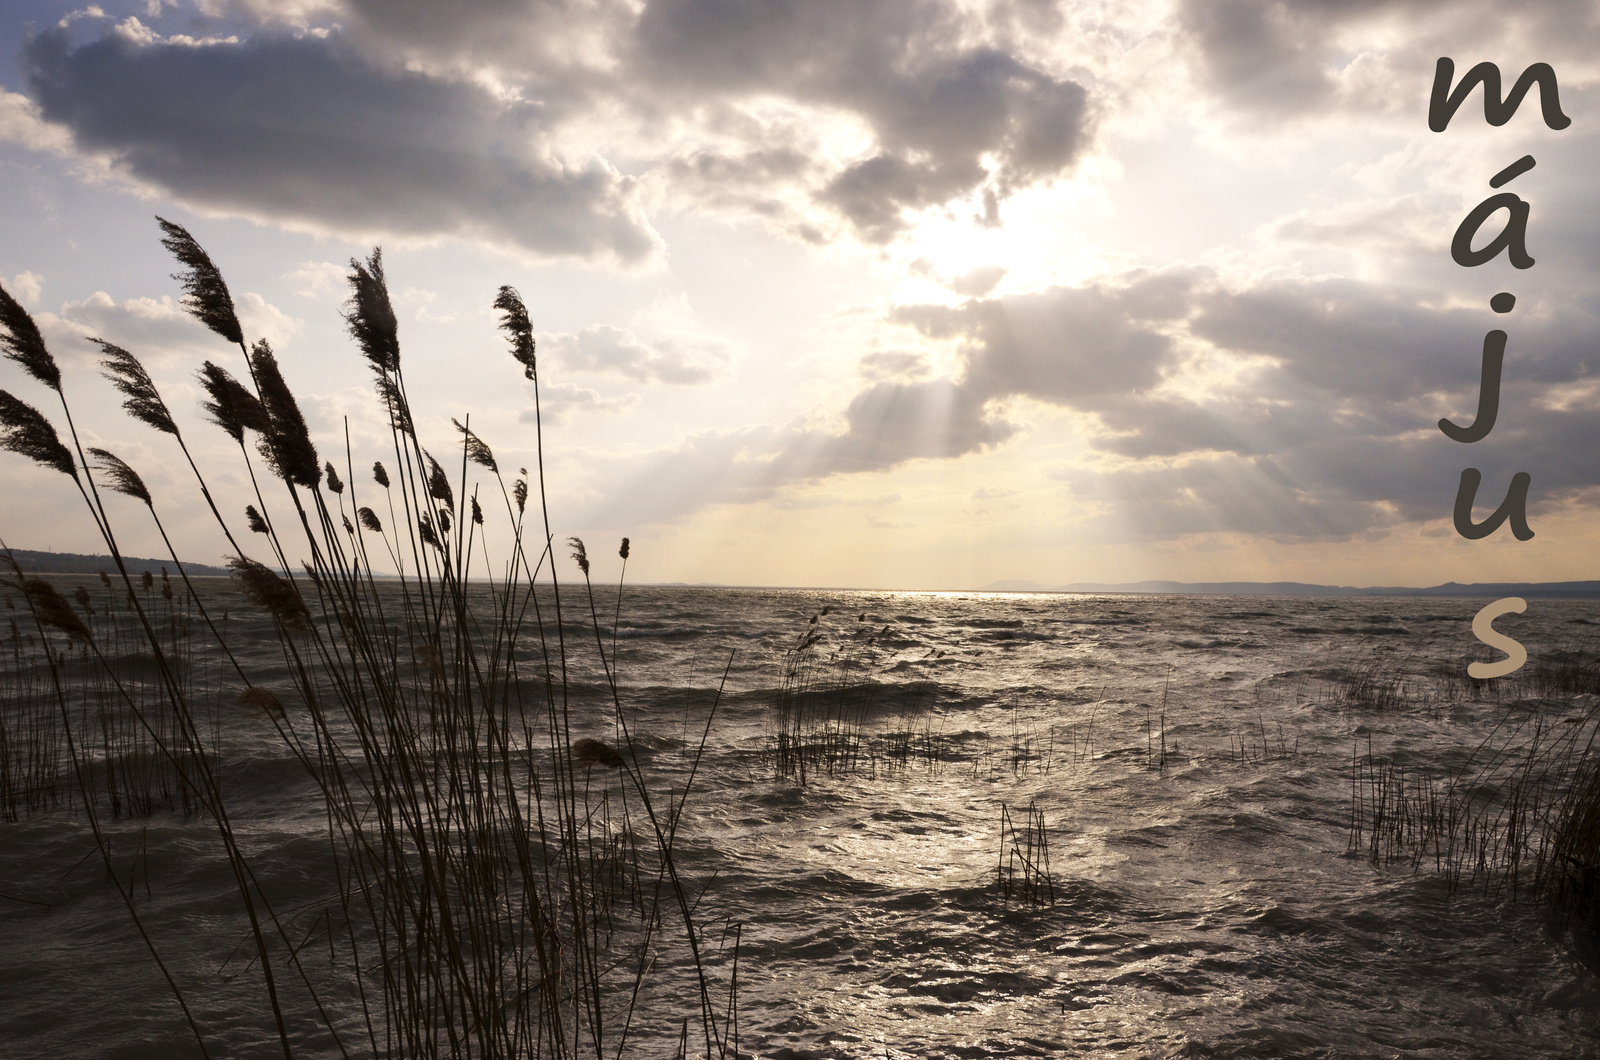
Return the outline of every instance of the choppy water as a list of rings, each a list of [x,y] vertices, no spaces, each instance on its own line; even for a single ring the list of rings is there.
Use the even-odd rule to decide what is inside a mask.
[[[1459,675],[1468,659],[1491,656],[1468,632],[1480,600],[1006,595],[639,588],[627,592],[615,641],[626,702],[661,788],[681,785],[719,683],[724,686],[685,816],[685,869],[705,891],[696,914],[711,940],[739,924],[739,1048],[760,1057],[1202,1056],[1233,1057],[1571,1057],[1600,1055],[1600,963],[1594,936],[1525,901],[1448,886],[1435,872],[1348,854],[1353,752],[1449,771],[1512,715],[1548,714],[1554,722],[1589,709],[1593,699],[1479,700]],[[93,853],[86,827],[60,812],[0,825],[0,1057],[167,1056],[194,1046]],[[239,1055],[271,1055],[277,1048],[252,1005],[226,1001],[254,984],[230,914],[232,891],[204,823],[162,815],[122,827],[148,852],[133,881],[155,922],[217,936],[213,956],[183,974],[220,973],[207,1025]],[[225,721],[239,826],[285,904],[318,900],[312,879],[322,819],[296,766],[248,716]],[[804,781],[774,776],[772,702],[786,652],[823,609],[820,655],[837,648],[848,661],[821,672],[850,686],[866,720],[861,756],[832,771],[814,761]],[[1002,804],[1019,824],[1031,802],[1045,822],[1054,903],[1037,905],[997,894]],[[1596,602],[1534,600],[1527,614],[1498,621],[1539,659],[1595,649]],[[1362,674],[1404,694],[1400,703],[1348,693]],[[583,732],[610,740],[609,715],[597,708]],[[576,685],[597,688],[599,674],[578,658]],[[264,643],[255,662],[281,667]]]

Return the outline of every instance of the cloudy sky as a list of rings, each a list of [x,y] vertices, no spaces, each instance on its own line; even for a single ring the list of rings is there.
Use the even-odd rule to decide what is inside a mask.
[[[146,361],[227,507],[243,510],[245,477],[232,442],[198,415],[194,371],[208,357],[241,372],[238,355],[182,312],[154,215],[186,224],[226,274],[248,335],[272,341],[324,453],[342,452],[347,425],[357,465],[383,456],[386,437],[364,364],[339,318],[349,260],[382,245],[422,441],[442,451],[466,417],[508,468],[533,459],[532,392],[495,328],[497,287],[521,289],[537,333],[555,530],[585,536],[596,554],[633,538],[632,580],[957,589],[1001,581],[1287,579],[1360,585],[1600,577],[1600,143],[1600,13],[1593,4],[1262,0],[108,0],[93,6],[8,0],[0,22],[0,251],[0,283],[33,313],[62,366],[82,433],[143,471],[183,552],[213,562],[225,551],[170,440],[121,415],[86,335],[123,345]],[[1506,125],[1488,126],[1477,91],[1442,134],[1428,131],[1428,96],[1439,57],[1497,63],[1509,81],[1534,61],[1553,65],[1570,128],[1546,128],[1535,92]],[[82,504],[61,475],[0,453],[0,537],[13,547],[100,551]],[[1499,171],[1526,153],[1538,163],[1502,189],[1527,202],[1529,268],[1454,263],[1450,239]],[[1483,471],[1482,520],[1525,470],[1534,539],[1463,540],[1450,519],[1465,467]],[[1434,424],[1474,419],[1485,331],[1509,333],[1497,425],[1482,442],[1452,442]],[[58,418],[54,397],[7,361],[0,386]],[[161,546],[128,500],[124,550],[154,556]],[[1488,308],[1498,291],[1517,295],[1509,315]]]

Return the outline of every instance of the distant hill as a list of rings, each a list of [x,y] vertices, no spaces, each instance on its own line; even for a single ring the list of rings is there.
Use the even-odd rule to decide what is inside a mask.
[[[1446,583],[1429,587],[1353,587],[1294,582],[1248,582],[1244,581],[1191,583],[1157,580],[1128,583],[1074,583],[1063,585],[1047,585],[1032,581],[1006,580],[991,583],[976,591],[999,592],[1216,594],[1324,596],[1475,597],[1499,598],[1513,596],[1528,598],[1600,598],[1600,581],[1579,581],[1532,583]]]
[[[104,570],[108,575],[116,573],[116,566],[110,555],[92,555],[11,549],[11,553],[24,573],[85,574],[93,575]],[[172,561],[126,557],[122,558],[130,574],[138,575],[146,571],[159,576],[164,566],[175,577],[178,571]],[[232,574],[227,568],[196,563],[185,563],[185,568],[191,576],[224,576]]]

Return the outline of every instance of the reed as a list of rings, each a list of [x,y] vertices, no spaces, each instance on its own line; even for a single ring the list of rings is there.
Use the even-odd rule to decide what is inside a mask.
[[[1391,711],[1431,703],[1432,684],[1408,668],[1409,658],[1396,659],[1374,654],[1358,665],[1340,672],[1329,682],[1324,701],[1327,705],[1338,709]]]
[[[209,820],[235,886],[253,967],[282,1054],[415,1057],[622,1056],[643,1040],[674,1041],[690,1032],[708,1057],[732,1050],[738,961],[726,982],[713,982],[675,847],[699,757],[668,799],[637,751],[593,599],[585,548],[573,541],[589,604],[586,615],[560,579],[544,479],[536,352],[526,306],[509,286],[494,297],[513,356],[535,388],[536,471],[507,482],[488,444],[465,423],[456,424],[459,454],[440,459],[424,445],[412,415],[380,251],[352,263],[345,323],[371,367],[390,435],[371,480],[385,496],[374,506],[347,442],[340,467],[320,457],[273,350],[263,341],[248,344],[221,272],[185,228],[159,218],[164,244],[180,261],[185,308],[241,355],[249,385],[208,360],[200,370],[206,415],[236,443],[254,495],[244,520],[271,555],[253,559],[233,536],[157,387],[133,353],[99,340],[104,370],[132,417],[178,443],[232,555],[235,589],[278,644],[283,667],[272,675],[251,672],[229,642],[229,611],[213,614],[220,594],[199,592],[174,552],[178,583],[128,575],[105,490],[138,500],[161,533],[160,505],[136,470],[107,450],[68,447],[41,411],[0,390],[0,446],[72,478],[117,568],[102,578],[102,600],[83,589],[76,609],[49,584],[13,571],[4,591],[14,614],[0,678],[0,814],[61,812],[70,787],[112,878],[114,834],[101,819],[173,811]],[[270,732],[301,766],[325,817],[324,900],[289,907],[235,832],[217,709],[224,693],[261,732]],[[190,934],[158,938],[146,930],[128,889],[115,883],[204,1055],[237,1051],[206,1030],[204,984],[179,981],[164,954],[195,942]],[[0,347],[69,408],[60,373],[25,310],[0,289]],[[594,658],[606,674],[609,697],[600,701],[573,686],[572,668]],[[577,734],[609,720],[617,747]],[[571,642],[566,630],[588,623],[594,646]],[[257,476],[250,436],[270,475]]]
[[[810,618],[783,657],[780,684],[773,694],[766,754],[775,776],[807,784],[813,776],[894,776],[916,765],[930,772],[964,756],[953,740],[939,728],[930,708],[933,687],[923,682],[890,683],[878,679],[884,659],[879,642],[893,634],[893,626],[876,627],[865,614],[825,621],[836,613],[830,605]]]
[[[1032,905],[1054,905],[1055,889],[1049,861],[1048,833],[1042,811],[1031,799],[1022,815],[1022,824],[1018,827],[1006,804],[1002,803],[1000,821],[1000,854],[996,869],[996,887],[1003,900],[1017,899]]]
[[[1462,768],[1448,774],[1428,773],[1358,747],[1352,753],[1348,851],[1379,864],[1407,864],[1414,869],[1427,867],[1444,875],[1452,887],[1475,886],[1487,892],[1548,902],[1564,912],[1600,924],[1600,705],[1568,706],[1556,716],[1536,703],[1532,709],[1514,707]]]
[[[80,584],[66,597],[44,578],[23,578],[8,554],[0,551],[0,597],[10,615],[0,654],[0,817],[10,820],[61,809],[79,790],[68,752],[65,726],[49,675],[61,675],[71,726],[98,753],[83,769],[100,813],[115,818],[143,818],[159,812],[190,813],[195,808],[181,771],[161,750],[175,745],[174,720],[161,692],[150,679],[153,660],[129,605],[110,590],[110,579],[102,574],[99,592]],[[163,577],[159,592],[154,578],[142,591],[170,661],[183,681],[208,730],[218,725],[220,699],[215,690],[215,656],[195,635],[193,598]],[[24,627],[36,612],[46,632],[24,632]],[[90,636],[100,648],[104,665],[89,651]],[[50,630],[66,634],[66,642],[50,640]]]

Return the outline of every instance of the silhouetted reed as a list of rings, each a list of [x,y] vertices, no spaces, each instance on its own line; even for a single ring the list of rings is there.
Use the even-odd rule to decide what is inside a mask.
[[[88,796],[112,817],[142,817],[163,810],[194,811],[193,791],[186,788],[181,762],[171,761],[163,748],[177,747],[176,723],[165,697],[151,679],[152,653],[125,597],[111,591],[110,579],[102,575],[100,593],[79,584],[68,599],[45,578],[21,576],[0,551],[0,587],[10,617],[0,659],[0,816],[10,819],[60,808],[77,790],[76,772],[89,782]],[[195,685],[211,682],[214,658],[192,637],[194,610],[188,593],[155,592],[153,579],[146,603],[170,661],[209,728],[215,725],[215,695],[195,692]],[[99,752],[94,760],[74,764],[68,753],[68,728]],[[19,614],[36,626],[30,633],[17,623]],[[49,640],[50,631],[66,634],[65,642]],[[58,677],[64,704],[53,688]]]
[[[1577,713],[1555,718],[1539,704],[1513,707],[1462,768],[1450,773],[1431,773],[1357,749],[1352,757],[1349,851],[1381,864],[1408,863],[1414,868],[1429,867],[1445,875],[1452,886],[1473,885],[1488,891],[1545,900],[1570,913],[1600,922],[1600,746],[1600,706],[1590,704]]]
[[[866,615],[837,624],[824,622],[834,611],[831,606],[812,616],[783,657],[780,684],[773,694],[766,754],[776,776],[806,784],[814,776],[886,776],[905,772],[914,765],[933,772],[948,762],[969,759],[939,727],[930,712],[931,686],[923,682],[886,682],[879,680],[880,642],[892,634],[892,627],[875,628]]]
[[[1337,708],[1351,710],[1395,710],[1409,706],[1426,705],[1431,688],[1430,683],[1408,670],[1403,662],[1387,657],[1373,655],[1351,669],[1342,671],[1330,683],[1327,704]]]
[[[54,428],[38,410],[16,398],[8,392],[0,389],[0,448],[26,457],[76,479],[77,469],[71,453],[61,441]]]
[[[1000,854],[996,869],[996,887],[1003,900],[1017,899],[1035,905],[1053,905],[1055,898],[1054,881],[1049,862],[1048,832],[1041,809],[1032,800],[1023,812],[1021,827],[1017,825],[1006,804],[1002,803],[1000,817]]]
[[[162,246],[175,256],[188,271],[175,275],[184,288],[183,306],[204,325],[230,343],[244,347],[244,338],[227,285],[209,256],[182,226],[157,217],[158,224],[163,231]]]
[[[254,431],[264,436],[271,430],[271,421],[261,401],[225,370],[206,360],[197,376],[212,400],[201,404],[213,423],[220,427],[238,443],[243,444],[245,430]]]
[[[272,623],[288,676],[265,685],[242,664],[174,553],[180,585],[129,576],[99,487],[137,498],[154,518],[156,502],[136,470],[104,448],[74,455],[41,412],[0,390],[0,445],[74,478],[116,568],[98,608],[86,589],[73,605],[47,582],[11,572],[8,601],[33,629],[11,622],[7,665],[0,668],[0,813],[57,811],[69,776],[109,874],[203,1051],[237,1052],[203,1030],[204,991],[173,976],[162,952],[196,940],[152,936],[112,864],[117,841],[100,819],[170,807],[212,821],[249,930],[251,956],[282,1053],[426,1057],[623,1056],[640,1035],[679,1037],[678,1009],[687,1009],[708,1057],[729,1051],[736,978],[725,983],[730,1007],[714,1003],[688,890],[673,853],[698,760],[659,810],[629,729],[591,593],[588,616],[610,689],[616,748],[573,732],[595,709],[577,702],[567,679],[571,652],[541,469],[537,529],[525,524],[530,484],[525,470],[508,488],[486,441],[456,423],[462,450],[455,478],[416,438],[380,252],[352,263],[345,322],[373,371],[391,448],[372,468],[389,508],[388,531],[371,506],[358,504],[355,477],[319,457],[298,404],[268,343],[247,344],[222,273],[183,226],[159,218],[165,246],[180,260],[185,309],[242,353],[251,387],[208,360],[199,371],[206,415],[239,446],[255,496],[245,519],[271,550],[276,567],[243,553],[194,466],[200,489],[232,549],[233,586]],[[327,823],[326,901],[286,910],[234,835],[214,705],[223,687],[248,721],[277,736],[319,793]],[[134,354],[98,339],[104,371],[134,418],[184,444],[166,403]],[[59,371],[27,313],[7,294],[0,298],[0,346],[32,376],[57,392],[71,422]],[[507,286],[494,299],[516,360],[537,387],[531,322],[519,296]],[[480,485],[502,493],[508,527],[499,557],[489,555]],[[256,478],[246,437],[250,432],[283,492],[274,506]],[[327,956],[311,957],[307,931],[326,934]],[[590,566],[582,542],[573,541],[586,589]],[[393,575],[374,569],[371,555],[387,556]],[[536,389],[536,450],[543,469]],[[308,550],[299,574],[287,560]]]
[[[41,334],[31,317],[16,299],[0,286],[0,348],[4,349],[7,358],[16,362],[34,379],[59,393],[61,389],[61,378],[58,365],[48,351]]]

